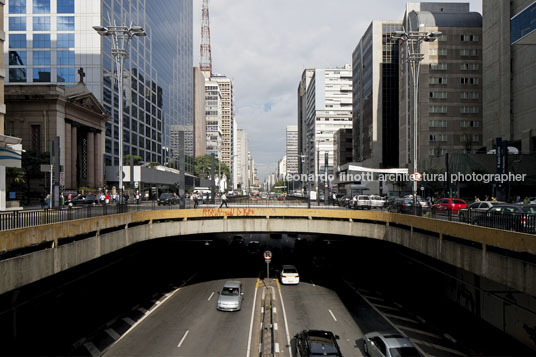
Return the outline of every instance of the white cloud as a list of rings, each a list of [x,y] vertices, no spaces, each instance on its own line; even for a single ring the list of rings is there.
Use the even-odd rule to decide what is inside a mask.
[[[352,51],[373,19],[398,20],[402,17],[406,2],[402,0],[377,0],[373,1],[355,0],[209,0],[213,72],[224,74],[233,79],[238,126],[248,131],[249,147],[258,166],[261,179],[274,170],[285,149],[285,125],[295,125],[297,118],[297,88],[303,69],[340,66],[351,62]],[[199,63],[201,0],[194,0],[194,66]],[[481,12],[481,0],[468,0],[471,4],[471,10]],[[271,104],[271,111],[265,111],[265,103]]]

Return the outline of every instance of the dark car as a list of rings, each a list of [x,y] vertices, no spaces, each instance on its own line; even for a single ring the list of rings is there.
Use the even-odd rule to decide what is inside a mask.
[[[480,214],[486,212],[490,208],[495,205],[502,204],[505,202],[489,201],[478,201],[480,202],[475,202],[469,205],[467,208],[459,210],[458,215],[460,222],[471,222],[472,218]]]
[[[170,193],[162,193],[158,199],[157,200],[158,205],[171,205],[178,204],[179,202],[179,198],[176,194]]]
[[[534,230],[534,224],[536,217],[536,209],[530,208],[530,206],[521,207],[516,205],[499,204],[492,207],[485,212],[473,218],[472,219],[472,223],[477,225],[506,230],[512,230],[529,233]]]
[[[414,213],[413,204],[413,200],[408,198],[398,198],[393,201],[391,201],[388,207],[388,211],[391,212],[397,213],[412,214]]]
[[[340,349],[336,341],[339,337],[329,331],[315,330],[304,330],[295,336],[295,356],[342,356]]]
[[[98,199],[96,195],[89,194],[87,195],[79,195],[71,200],[70,202],[74,205],[94,205],[99,203]]]

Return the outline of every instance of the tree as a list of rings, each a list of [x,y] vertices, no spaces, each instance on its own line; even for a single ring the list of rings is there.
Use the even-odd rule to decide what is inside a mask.
[[[194,163],[194,173],[199,176],[205,178],[209,178],[211,174],[211,155],[207,155],[196,157]],[[225,175],[228,180],[230,177],[230,171],[228,167],[225,163],[220,163],[216,157],[214,161],[215,173],[217,177],[219,172]]]
[[[142,157],[140,156],[128,154],[124,158],[124,164],[126,165],[130,165],[130,156],[131,158],[132,156],[134,165],[138,166],[140,162],[143,161]]]

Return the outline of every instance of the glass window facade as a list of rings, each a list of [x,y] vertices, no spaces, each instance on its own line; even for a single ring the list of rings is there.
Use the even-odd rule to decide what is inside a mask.
[[[68,82],[72,83],[75,82],[75,68],[58,68],[57,71],[57,82],[61,83]]]
[[[26,81],[26,69],[24,68],[10,68],[9,71],[9,81],[13,83],[27,82]]]
[[[48,67],[51,63],[51,56],[50,51],[33,51],[33,64],[34,66],[39,65],[37,66],[48,65]]]
[[[74,66],[75,64],[75,53],[74,51],[62,50],[58,50],[57,53],[57,65],[60,66]]]
[[[75,27],[75,20],[74,16],[58,16],[57,19],[57,30],[60,31],[74,31]]]
[[[12,31],[25,31],[26,29],[26,18],[24,17],[10,17],[9,20],[9,30]]]
[[[36,31],[50,31],[50,17],[48,16],[35,16],[37,17],[33,17],[33,30]]]
[[[9,65],[13,65],[17,66],[26,65],[27,63],[26,58],[27,52],[25,51],[9,51]]]
[[[33,13],[36,14],[50,14],[50,0],[33,0]]]
[[[57,12],[60,13],[74,13],[74,0],[57,0]]]
[[[26,42],[26,35],[24,34],[10,34],[9,37],[9,48],[25,48],[27,47]]]
[[[51,82],[51,69],[49,68],[34,68],[33,71],[33,82]]]
[[[26,12],[26,0],[10,0],[9,3],[9,13],[12,14],[25,14]]]
[[[532,32],[536,31],[536,0],[534,3],[518,14],[511,19],[511,26],[510,30],[511,36],[511,43],[513,44],[517,42]]]
[[[33,48],[51,48],[50,34],[34,34],[33,37]]]
[[[57,37],[57,48],[74,48],[75,42],[74,38],[75,34],[58,34]]]

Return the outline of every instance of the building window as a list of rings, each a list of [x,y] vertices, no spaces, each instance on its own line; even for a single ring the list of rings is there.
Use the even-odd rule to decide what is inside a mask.
[[[71,83],[75,82],[75,69],[73,68],[58,68],[57,71],[57,82],[64,82]]]
[[[41,136],[40,125],[31,125],[31,150],[39,153],[41,150]]]
[[[479,83],[479,78],[471,77],[464,77],[460,78],[460,83],[463,85],[478,85]]]
[[[75,22],[75,20],[74,16],[58,16],[57,21],[57,30],[60,31],[74,31],[75,27],[74,20]]]
[[[464,42],[478,42],[479,40],[479,35],[461,35],[461,41]]]
[[[18,66],[24,65],[27,63],[26,58],[27,52],[25,51],[9,51],[9,65],[13,65]]]
[[[476,121],[470,120],[472,121],[463,120],[465,121],[460,121],[460,127],[465,128],[476,128],[480,127],[480,121]]]
[[[430,106],[429,111],[429,113],[447,113],[447,110],[448,112],[447,106]]]
[[[448,92],[444,91],[433,91],[435,92],[430,92],[430,98],[435,99],[447,99],[448,95]]]
[[[477,63],[464,63],[460,64],[460,70],[465,71],[478,71],[479,69],[479,64]]]
[[[36,14],[49,14],[50,12],[50,0],[33,0],[33,13]]]
[[[33,65],[48,65],[48,67],[51,63],[51,60],[50,51],[33,51]]]
[[[26,35],[24,34],[10,34],[9,37],[9,48],[26,48]]]
[[[10,68],[9,71],[9,82],[13,83],[20,82],[26,82],[26,69],[24,68]]]
[[[9,30],[12,31],[25,31],[26,29],[26,18],[24,17],[10,17],[9,20]]]
[[[74,13],[74,0],[57,0],[57,13]]]
[[[447,64],[445,63],[433,63],[429,65],[430,70],[447,70]]]
[[[445,77],[430,77],[430,84],[446,84],[448,83],[448,79]]]
[[[50,31],[50,17],[46,16],[35,16],[37,17],[33,17],[33,30],[36,31]]]
[[[447,153],[447,149],[441,148],[430,148],[429,151],[429,155],[432,156],[443,156]]]
[[[75,55],[74,51],[62,50],[58,50],[57,53],[57,64],[60,66],[74,66],[75,64]]]
[[[460,142],[464,142],[462,143],[469,142],[478,143],[480,140],[480,135],[476,134],[473,135],[469,134],[462,134],[464,135],[460,135]]]
[[[57,48],[73,48],[75,47],[74,40],[74,34],[58,34],[57,37]]]
[[[443,42],[447,41],[448,39],[448,35],[444,34],[443,34],[438,37],[438,41]]]
[[[50,68],[34,68],[33,71],[33,82],[51,82],[51,72]]]
[[[10,0],[9,3],[9,13],[12,14],[25,14],[26,12],[26,0]]]
[[[447,126],[447,121],[445,120],[430,120],[429,123],[429,127],[432,128],[446,128]]]
[[[477,106],[462,106],[464,107],[460,107],[460,113],[463,114],[478,114],[479,112],[479,107]]]
[[[446,142],[447,140],[447,134],[432,134],[430,135],[429,136],[429,141],[434,142]]]
[[[478,56],[479,54],[479,50],[477,49],[460,49],[460,56]]]
[[[33,37],[33,48],[51,48],[50,35],[51,34],[34,34]]]
[[[460,99],[471,100],[476,100],[480,99],[480,93],[478,92],[461,92],[460,95]]]

